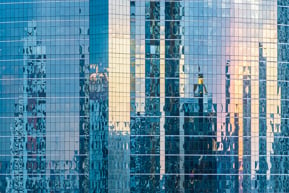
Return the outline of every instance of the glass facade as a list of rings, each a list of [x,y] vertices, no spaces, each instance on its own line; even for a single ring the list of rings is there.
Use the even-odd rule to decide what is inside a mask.
[[[60,193],[69,192],[82,193],[157,192],[161,193],[214,192],[257,192],[289,192],[289,181],[288,100],[289,92],[288,83],[289,1],[283,0],[94,0],[0,0],[0,192],[14,193],[39,192]]]
[[[0,44],[1,50],[0,63],[1,67],[0,94],[0,118],[1,132],[0,161],[1,175],[0,192],[88,192],[89,182],[89,160],[89,70],[89,16],[89,1],[44,1],[30,0],[26,1],[2,0],[0,4]]]

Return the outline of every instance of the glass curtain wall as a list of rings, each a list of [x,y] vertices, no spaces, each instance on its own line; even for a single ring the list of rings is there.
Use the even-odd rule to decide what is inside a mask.
[[[288,192],[287,152],[287,83],[288,3],[284,1],[266,0],[111,0],[1,0],[0,5],[0,173],[0,192],[93,192],[256,192]]]

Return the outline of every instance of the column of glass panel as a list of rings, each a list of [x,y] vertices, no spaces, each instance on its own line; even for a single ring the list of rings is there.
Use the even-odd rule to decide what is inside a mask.
[[[288,31],[289,33],[288,21],[289,3],[286,1],[277,0],[277,32],[278,36],[277,43],[278,49],[277,56],[278,78],[278,88],[281,94],[280,110],[281,118],[281,123],[279,128],[274,133],[274,142],[272,146],[273,151],[275,156],[271,155],[271,160],[272,166],[271,171],[272,175],[270,179],[271,179],[273,190],[277,192],[288,192],[289,190],[288,184],[289,178],[287,170],[287,164],[288,156],[286,152],[288,151],[288,138],[286,137],[288,134],[288,119],[289,117],[288,104],[289,106],[288,99],[289,94],[288,89],[288,76],[289,70],[288,66],[289,62],[288,51],[288,38],[289,40]]]
[[[159,137],[160,117],[160,43],[160,2],[148,1],[143,5],[146,7],[138,7],[137,11],[141,9],[145,12],[145,22],[144,24],[145,32],[145,100],[144,113],[137,111],[134,116],[131,117],[132,122],[131,133],[131,173],[134,174],[131,178],[132,192],[144,192],[148,191],[159,192],[160,188],[160,175],[159,177],[160,167],[159,149],[160,143]],[[140,15],[140,12],[135,13]],[[141,5],[140,3],[135,5]]]
[[[8,1],[1,1],[0,7],[1,11],[0,16],[0,23],[1,29],[0,44],[1,52],[0,57],[1,73],[0,86],[1,90],[0,95],[0,122],[1,126],[0,145],[0,161],[1,165],[0,170],[1,175],[0,178],[1,183],[0,187],[0,191],[4,192],[13,186],[10,182],[13,177],[12,172],[14,165],[11,161],[13,156],[17,156],[12,152],[13,130],[16,124],[15,115],[18,111],[19,97],[23,96],[23,61],[24,55],[22,51],[24,46],[23,42],[24,34],[24,29],[27,25],[28,16],[23,3],[18,2],[13,4],[12,2],[7,0]]]
[[[90,93],[89,97],[90,109],[90,137],[89,160],[89,165],[90,173],[89,171],[90,191],[88,192],[104,193],[108,192],[108,123],[109,119],[108,108],[108,81],[107,77],[108,61],[108,16],[108,1],[91,0],[89,6],[89,19],[90,39],[89,43],[90,47],[90,66],[89,70],[90,76]]]
[[[47,145],[49,161],[47,172],[49,175],[50,191],[64,191],[65,188],[70,191],[79,192],[80,187],[87,188],[87,181],[85,185],[82,179],[88,176],[87,162],[88,152],[88,147],[87,139],[88,135],[87,121],[88,117],[87,96],[87,77],[83,71],[88,65],[88,1],[65,1],[51,2],[43,3],[35,3],[37,12],[36,19],[41,26],[41,41],[46,45],[48,62],[47,67],[47,77],[49,86],[47,93],[49,100],[47,104],[49,108],[47,112],[49,119],[47,122],[47,135],[49,138]]]
[[[179,174],[180,170],[180,158],[179,154],[180,148],[179,134],[180,130],[180,124],[179,120],[180,110],[180,83],[179,69],[181,56],[183,53],[181,24],[183,7],[183,2],[178,1],[174,2],[165,2],[165,70],[165,126],[165,155],[166,153],[165,162],[165,170],[166,174],[165,181],[165,192],[175,192],[180,190],[180,186],[184,185],[180,183],[180,178]]]

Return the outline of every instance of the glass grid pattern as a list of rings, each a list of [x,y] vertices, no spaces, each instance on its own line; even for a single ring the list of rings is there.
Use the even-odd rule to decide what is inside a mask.
[[[89,77],[88,67],[89,63],[89,40],[88,35],[89,31],[89,1],[81,0],[49,1],[38,1],[34,0],[22,1],[2,0],[0,4],[0,20],[1,36],[0,40],[1,54],[0,58],[1,72],[1,89],[0,96],[1,106],[0,110],[1,142],[0,152],[1,156],[1,179],[0,192],[88,192],[88,162],[89,134],[88,129],[89,123],[88,88],[84,84],[88,85]]]
[[[283,0],[89,0],[1,0],[0,6],[0,192],[18,193],[27,192],[86,192],[97,193],[140,192],[179,193],[200,192],[289,192],[288,153],[288,67],[288,25],[289,1]]]

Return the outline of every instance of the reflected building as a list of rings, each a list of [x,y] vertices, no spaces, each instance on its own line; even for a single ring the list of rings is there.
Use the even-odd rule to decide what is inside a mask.
[[[231,87],[231,73],[230,60],[227,60],[225,68],[225,88],[226,102],[225,111],[227,112],[225,122],[222,126],[221,138],[221,142],[219,146],[218,155],[219,155],[218,160],[218,173],[229,173],[233,175],[228,175],[218,176],[219,183],[218,186],[218,190],[226,192],[239,192],[239,178],[238,174],[239,170],[238,145],[239,121],[239,113],[234,113],[229,111],[229,108],[233,105],[237,106],[236,104],[232,104],[231,95],[232,88]]]
[[[164,15],[160,16],[161,2],[143,2],[131,1],[130,6],[132,42],[131,69],[131,82],[132,89],[130,94],[131,100],[131,109],[130,118],[131,126],[130,130],[131,134],[130,139],[130,147],[131,151],[130,166],[131,173],[130,182],[131,192],[148,192],[146,191],[160,192],[161,188],[161,180],[164,180],[164,176],[160,176],[161,170],[161,148],[165,145],[160,143],[160,132],[163,132],[164,122],[163,102],[160,97],[162,93],[160,86],[161,82],[160,38],[160,18],[165,16]],[[143,34],[137,34],[138,28],[137,28],[141,21],[139,7],[144,7],[145,14],[142,19],[145,20],[145,30]],[[141,54],[144,59],[139,56],[137,49],[143,43],[137,42],[140,37],[144,38],[145,51]],[[143,70],[144,73],[138,73]]]
[[[164,126],[165,144],[164,148],[165,156],[165,182],[164,184],[165,192],[173,192],[181,190],[183,186],[182,173],[181,159],[182,143],[181,139],[182,131],[180,119],[180,114],[181,106],[180,99],[183,95],[182,88],[183,86],[181,81],[183,73],[182,67],[184,64],[184,49],[183,42],[184,30],[182,27],[182,23],[184,19],[184,4],[183,0],[178,2],[166,2],[163,6],[164,12],[164,17],[160,19],[165,25],[161,25],[164,29],[164,34],[165,42],[164,53],[163,57],[165,58],[164,63],[164,80],[165,78],[164,85],[164,117],[165,115]]]
[[[107,72],[100,72],[98,65],[91,64],[89,68],[90,69],[89,90],[90,123],[89,138],[90,138],[89,145],[89,167],[89,179],[90,185],[86,191],[99,192],[129,192],[129,177],[130,173],[129,166],[130,155],[129,142],[129,135],[118,131],[114,131],[113,125],[109,127],[107,119],[108,117],[108,76]],[[114,126],[128,128],[129,127],[129,123],[118,123]]]
[[[280,95],[280,105],[278,109],[278,112],[281,117],[281,121],[279,125],[275,120],[274,114],[270,114],[270,121],[269,123],[271,128],[274,129],[274,142],[272,148],[274,153],[271,157],[272,166],[271,171],[275,175],[270,178],[273,181],[271,182],[274,191],[281,191],[288,192],[289,190],[288,181],[289,183],[288,170],[288,153],[287,155],[289,141],[287,137],[288,135],[288,113],[289,115],[288,106],[288,75],[289,69],[287,64],[289,60],[288,55],[288,38],[289,40],[287,22],[288,24],[288,18],[287,14],[289,10],[288,7],[289,3],[286,1],[277,0],[278,4],[277,9],[278,13],[277,22],[277,30],[278,38],[277,42],[278,46],[277,64],[278,72],[278,87],[276,92]],[[285,175],[277,175],[281,173]]]
[[[108,192],[108,183],[108,123],[107,119],[108,115],[108,96],[108,86],[107,73],[98,73],[98,66],[94,65],[90,65],[90,82],[89,86],[90,94],[89,100],[91,116],[90,121],[90,158],[90,187],[96,192]]]
[[[251,164],[252,166],[251,157],[252,153],[251,146],[251,125],[252,115],[251,111],[252,105],[251,96],[252,98],[251,91],[252,88],[251,83],[251,67],[249,66],[244,66],[242,75],[243,81],[242,97],[243,109],[243,140],[243,158],[241,162],[241,164],[243,168],[243,178],[242,176],[243,190],[245,192],[250,192],[252,188],[251,179]]]
[[[89,76],[89,57],[88,53],[89,41],[88,37],[89,29],[88,15],[89,11],[88,1],[37,1],[15,2],[4,0],[0,2],[0,24],[1,28],[0,55],[1,71],[0,76],[1,98],[0,118],[1,132],[1,160],[1,192],[89,192],[89,187]]]
[[[269,190],[271,184],[267,183],[267,172],[269,168],[267,161],[267,128],[266,114],[267,114],[266,102],[267,94],[266,90],[267,90],[267,80],[266,73],[267,75],[266,64],[266,57],[263,56],[263,53],[264,49],[262,43],[259,43],[259,158],[257,174],[257,179],[258,183],[256,187],[256,189],[260,192],[266,192],[267,190],[267,185]]]
[[[24,40],[24,46],[23,50],[24,56],[23,75],[24,73],[23,84],[23,95],[15,106],[15,116],[14,125],[11,126],[11,131],[12,135],[10,148],[12,156],[10,167],[11,175],[8,181],[7,192],[30,192],[36,189],[44,192],[47,190],[46,167],[46,79],[46,49],[37,38],[37,26],[35,22],[29,22],[26,30],[27,36]]]
[[[79,160],[76,156],[72,159],[74,160],[58,161],[52,161],[49,166],[49,173],[50,177],[48,181],[48,187],[49,192],[52,192],[59,193],[68,191],[78,193],[80,192],[79,183],[78,168]]]
[[[185,192],[190,192],[194,191],[203,192],[213,192],[217,190],[218,184],[216,173],[217,173],[217,145],[216,136],[217,128],[216,105],[212,101],[212,96],[208,92],[204,82],[203,74],[198,74],[198,84],[194,84],[194,96],[191,98],[184,98],[183,100],[184,122],[184,160],[184,168],[185,174],[184,188]]]
[[[88,46],[85,41],[81,41],[79,48],[79,106],[80,104],[79,114],[79,162],[76,168],[80,170],[75,170],[75,175],[78,172],[84,175],[77,176],[74,178],[79,178],[79,192],[88,192],[90,187],[89,180],[89,168],[90,168],[89,164],[90,156],[89,158],[90,146],[90,104],[89,97],[90,99],[89,91],[90,87],[89,76],[89,65],[87,61],[88,60],[87,55],[88,50]],[[87,34],[85,33],[88,29],[84,27],[79,29],[85,31],[81,32],[79,36],[83,39],[87,38]]]

